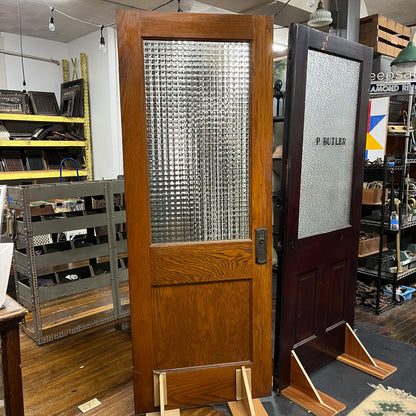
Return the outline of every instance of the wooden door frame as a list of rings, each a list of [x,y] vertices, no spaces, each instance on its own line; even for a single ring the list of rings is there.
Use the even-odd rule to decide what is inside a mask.
[[[284,136],[283,148],[282,195],[283,206],[280,218],[279,232],[282,248],[279,253],[278,300],[276,316],[274,387],[282,390],[290,384],[290,353],[294,345],[295,333],[285,326],[282,317],[285,313],[286,304],[296,297],[295,287],[284,280],[284,271],[288,264],[287,253],[294,241],[298,239],[298,223],[304,122],[307,66],[308,50],[311,49],[360,62],[360,78],[357,102],[357,112],[353,168],[354,174],[351,192],[351,207],[361,207],[363,171],[367,122],[367,114],[370,78],[365,75],[371,73],[372,49],[323,32],[312,29],[302,25],[292,24],[289,33],[289,41]],[[352,209],[350,213],[351,232],[356,236],[352,250],[357,255],[352,258],[351,267],[352,275],[357,266],[359,226],[361,211]],[[355,285],[356,273],[346,295],[349,299],[344,320],[352,326],[354,319]],[[290,290],[290,299],[283,298],[287,286]]]
[[[270,300],[267,296],[251,300],[253,314],[258,316],[252,327],[253,365],[258,366],[267,375],[261,379],[254,371],[252,378],[254,397],[268,395],[271,390],[272,366],[271,317],[264,313],[265,306],[269,301],[271,310],[271,266],[272,234],[271,225],[272,117],[272,52],[270,47],[272,36],[272,19],[267,16],[192,14],[127,11],[117,11],[117,20],[120,70],[120,90],[121,100],[126,202],[127,213],[130,287],[131,319],[132,328],[141,328],[132,332],[135,397],[135,411],[141,413],[153,409],[153,378],[154,362],[152,316],[152,292],[149,280],[151,235],[149,199],[145,94],[144,72],[139,68],[143,63],[143,48],[142,39],[160,39],[224,41],[247,41],[251,43],[250,69],[250,147],[251,159],[265,166],[263,171],[253,172],[261,186],[254,188],[250,186],[250,218],[256,217],[259,223],[268,228],[268,265],[253,265],[253,284],[270,293]],[[270,145],[262,147],[253,145],[253,138],[266,138]],[[265,195],[271,198],[263,207],[252,203],[260,197],[264,201]],[[263,344],[263,351],[256,351],[257,344],[253,342],[253,336]],[[250,236],[254,253],[254,228],[251,220]],[[215,383],[215,365],[212,369],[212,382]],[[181,377],[180,373],[169,373],[173,377]],[[255,64],[262,61],[262,65]]]

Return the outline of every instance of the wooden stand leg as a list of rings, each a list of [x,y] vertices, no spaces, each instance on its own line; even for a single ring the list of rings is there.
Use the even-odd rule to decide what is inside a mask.
[[[379,360],[372,358],[358,338],[348,323],[346,323],[345,330],[345,352],[336,358],[338,360],[367,373],[379,378],[384,379],[396,371],[398,367],[395,367]]]
[[[243,365],[241,369],[236,371],[236,401],[228,402],[228,405],[233,416],[268,416],[264,408],[259,399],[253,399],[251,392],[251,369],[246,369]]]
[[[169,410],[165,410],[165,406],[167,403],[167,393],[166,376],[166,372],[154,372],[154,391],[155,395],[154,396],[155,406],[159,405],[160,409],[160,412],[156,412],[146,413],[146,416],[180,416],[180,410],[178,409]]]
[[[281,394],[298,404],[317,416],[332,416],[337,414],[346,408],[344,404],[329,396],[321,392],[315,388],[298,358],[295,352],[292,349],[291,356],[290,386],[282,390]]]

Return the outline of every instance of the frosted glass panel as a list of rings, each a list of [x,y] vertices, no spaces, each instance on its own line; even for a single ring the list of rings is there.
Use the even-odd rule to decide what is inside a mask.
[[[245,239],[249,236],[249,43],[144,40],[144,56],[151,220],[152,243],[168,242]]]
[[[351,187],[352,183],[355,132],[360,66],[358,62],[320,52],[309,50],[308,55],[302,158],[298,238],[303,238],[344,228],[350,224]]]

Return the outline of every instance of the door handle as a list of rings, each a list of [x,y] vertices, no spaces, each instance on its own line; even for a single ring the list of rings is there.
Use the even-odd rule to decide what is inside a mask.
[[[263,264],[267,263],[267,228],[259,228],[255,230],[255,255],[256,263],[259,264]]]

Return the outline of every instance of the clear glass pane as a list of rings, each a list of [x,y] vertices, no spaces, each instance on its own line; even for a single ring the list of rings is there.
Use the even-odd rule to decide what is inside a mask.
[[[169,242],[244,239],[249,237],[249,57],[250,49],[248,43],[144,40],[144,58],[147,123],[150,196],[152,243]]]
[[[352,183],[354,146],[360,67],[358,62],[320,52],[309,49],[308,56],[302,159],[298,238],[303,238],[344,228],[350,224],[351,187]]]

